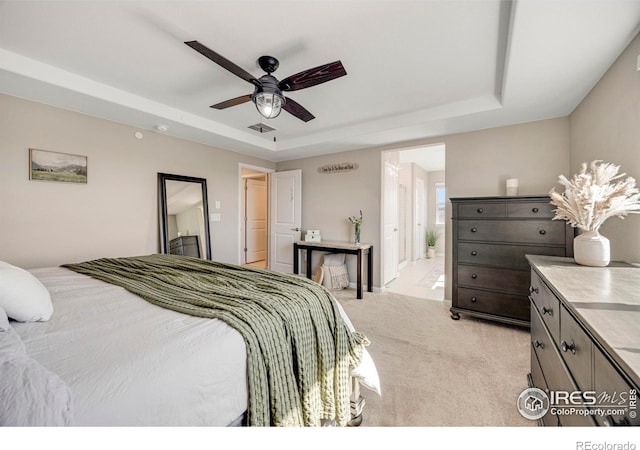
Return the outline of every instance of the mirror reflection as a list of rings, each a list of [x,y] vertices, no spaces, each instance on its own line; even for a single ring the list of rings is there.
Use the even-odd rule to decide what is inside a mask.
[[[159,174],[159,193],[160,207],[162,252],[205,259],[211,259],[209,236],[207,201],[206,179],[166,174]]]

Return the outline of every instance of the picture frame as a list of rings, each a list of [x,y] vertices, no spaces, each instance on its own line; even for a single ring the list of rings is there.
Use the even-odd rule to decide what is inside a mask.
[[[87,156],[30,148],[29,151],[29,179],[36,181],[47,181],[86,184],[87,180],[88,159]]]

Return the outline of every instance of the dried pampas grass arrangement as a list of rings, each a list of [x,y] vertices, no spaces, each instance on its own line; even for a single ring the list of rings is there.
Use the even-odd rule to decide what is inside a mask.
[[[626,174],[617,175],[620,167],[611,163],[606,163],[600,160],[594,160],[589,164],[583,163],[580,173],[574,175],[571,180],[560,174],[559,183],[565,187],[565,193],[557,193],[554,188],[550,190],[551,204],[556,206],[554,220],[562,219],[567,221],[572,227],[576,227],[586,231],[597,231],[606,220],[611,217],[623,218],[629,213],[640,213],[640,192],[636,186],[636,180],[631,177],[621,180]]]

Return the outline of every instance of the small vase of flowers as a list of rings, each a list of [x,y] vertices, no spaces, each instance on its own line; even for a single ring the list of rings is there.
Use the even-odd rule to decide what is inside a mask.
[[[361,209],[360,211],[360,215],[358,218],[354,216],[350,216],[348,219],[354,226],[355,243],[360,243],[361,224],[362,224],[363,219],[363,215]]]
[[[550,190],[551,204],[556,206],[554,220],[560,219],[565,220],[574,228],[578,228],[581,232],[574,240],[574,258],[577,264],[600,267],[609,265],[610,259],[610,241],[599,233],[599,228],[610,217],[624,218],[627,214],[640,212],[640,192],[636,186],[636,180],[630,176],[622,180],[626,174],[618,174],[619,166],[599,160],[595,160],[588,164],[583,162],[580,172],[570,180],[563,175],[559,176],[559,183],[565,187],[564,193],[557,193],[554,188]]]

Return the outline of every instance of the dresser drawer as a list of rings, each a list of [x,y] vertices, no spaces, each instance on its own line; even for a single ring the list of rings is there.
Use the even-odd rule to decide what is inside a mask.
[[[531,312],[531,378],[533,383],[533,387],[539,388],[549,394],[549,388],[544,376],[543,370],[536,352],[544,352],[546,346],[551,344],[548,337],[546,338],[540,319],[537,315],[536,311],[532,307]],[[559,422],[557,416],[547,412],[541,419],[545,426],[558,426]],[[547,353],[542,353],[541,356],[547,358]],[[552,349],[546,349],[547,352]]]
[[[469,287],[483,288],[504,291],[526,295],[530,284],[530,272],[508,269],[492,268],[459,264],[457,269],[458,281],[458,285],[463,285]]]
[[[637,399],[638,393],[636,389],[631,387],[609,361],[600,350],[594,349],[594,390],[598,398],[598,405],[605,407],[610,405],[611,409],[621,407],[626,409],[626,413],[606,416],[596,416],[596,422],[600,425],[610,426],[615,425],[627,425],[640,426],[640,417],[636,416],[640,406]],[[631,414],[636,417],[630,417],[631,410],[635,412]]]
[[[457,288],[457,306],[461,308],[518,319],[520,320],[529,321],[530,311],[528,297],[506,294],[463,288]]]
[[[534,271],[531,271],[531,285],[529,290],[532,306],[536,308],[542,319],[548,328],[552,338],[558,346],[560,343],[560,304],[558,300]]]
[[[511,242],[527,244],[556,245],[565,245],[565,222],[559,222],[529,220],[525,221],[505,220],[459,220],[457,228],[458,240],[484,241],[503,242]]]
[[[470,218],[485,217],[489,218],[494,217],[506,217],[506,210],[507,212],[506,204],[502,203],[474,203],[476,202],[467,204],[463,203],[458,205],[457,213],[459,218]]]
[[[546,202],[536,201],[530,202],[521,202],[511,203],[507,205],[507,216],[515,218],[553,218],[555,214],[554,210],[555,206],[551,205],[549,201]]]
[[[532,345],[531,352],[531,378],[533,383],[533,387],[540,389],[547,393],[549,392],[548,387],[544,378],[542,370],[534,349]],[[549,413],[546,413],[541,419],[544,426],[558,426],[559,422],[557,416]]]
[[[562,391],[570,393],[578,390],[552,340],[544,326],[541,318],[536,309],[532,307],[531,314],[531,336],[532,346],[539,362],[545,380],[550,391]],[[595,423],[592,417],[588,415],[578,414],[557,415],[559,423],[563,426],[593,426]],[[585,406],[575,405],[563,402],[552,406],[552,410],[554,406],[564,411],[563,406],[584,410]],[[553,415],[551,409],[546,415]]]
[[[458,262],[509,268],[516,269],[529,270],[530,266],[525,257],[526,254],[539,254],[555,256],[565,256],[565,251],[564,247],[546,247],[519,245],[507,245],[470,242],[460,242],[457,247],[457,254]]]
[[[560,343],[559,347],[562,353],[563,358],[571,373],[579,389],[584,390],[590,390],[593,386],[593,382],[591,374],[592,360],[592,349],[593,345],[590,339],[564,306],[560,306]]]

